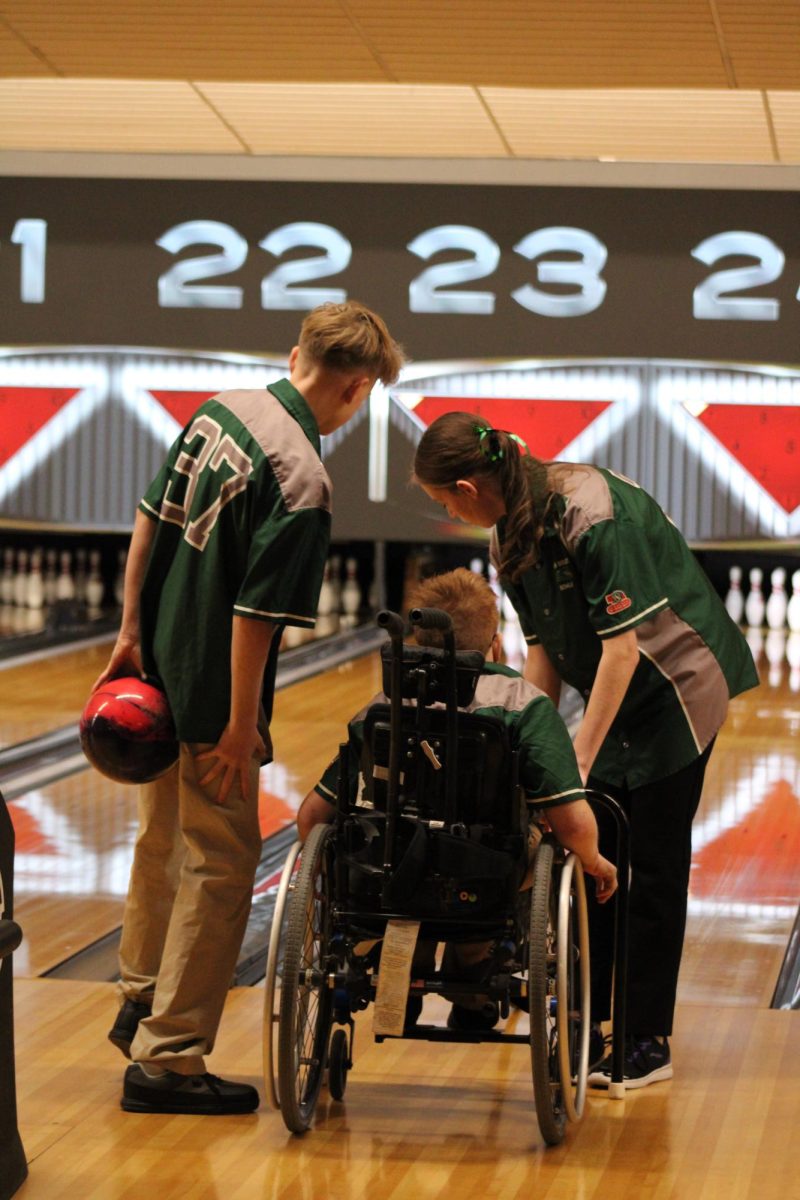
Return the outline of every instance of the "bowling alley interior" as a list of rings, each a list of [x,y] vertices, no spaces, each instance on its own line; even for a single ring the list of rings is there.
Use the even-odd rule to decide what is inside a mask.
[[[560,1197],[626,1200],[787,1200],[798,1193],[800,1108],[800,620],[800,10],[795,0],[600,0],[595,4],[533,0],[271,2],[47,5],[8,0],[0,14],[0,1047],[0,1200],[173,1200],[321,1200]],[[462,567],[494,591],[504,665],[522,675],[532,647],[491,553],[490,529],[457,520],[413,481],[414,454],[433,422],[454,411],[473,415],[476,429],[509,431],[540,462],[590,464],[649,493],[680,532],[753,660],[759,683],[732,698],[712,752],[692,829],[687,918],[671,1045],[673,1076],[638,1088],[614,1066],[611,1086],[586,1085],[587,1053],[564,1051],[564,1028],[587,1046],[588,947],[547,910],[545,1052],[531,974],[488,1036],[451,1037],[449,998],[425,992],[422,1030],[386,1033],[371,992],[340,1025],[342,975],[301,970],[301,990],[312,976],[333,1029],[305,1059],[286,1033],[292,934],[309,879],[308,913],[326,912],[298,841],[296,813],[347,737],[348,721],[388,686],[395,613],[406,631],[419,582]],[[287,378],[301,323],[315,307],[353,299],[380,314],[406,357],[394,383],[376,382],[360,410],[319,444],[332,489],[330,535],[313,626],[280,625],[270,760],[257,780],[261,850],[249,916],[208,1070],[258,1089],[256,1111],[221,1115],[124,1111],[120,1103],[126,1062],[107,1036],[119,1009],[120,937],[139,820],[138,787],[101,774],[85,756],[80,718],[119,632],[136,506],[202,404],[225,392],[262,391]],[[625,1038],[627,836],[621,825],[613,1013],[600,1032],[609,1048]],[[287,1087],[292,1053],[319,1082],[302,1132]],[[589,693],[564,684],[558,711],[574,739]],[[555,1136],[543,1111],[542,1091],[565,1099]],[[579,911],[583,884],[575,884],[555,902]]]

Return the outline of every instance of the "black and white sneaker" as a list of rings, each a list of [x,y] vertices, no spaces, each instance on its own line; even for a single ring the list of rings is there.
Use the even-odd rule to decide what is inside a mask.
[[[673,1075],[668,1039],[627,1037],[626,1042],[624,1064],[624,1082],[626,1090],[640,1088],[656,1082],[671,1079]],[[612,1072],[612,1056],[610,1051],[597,1067],[588,1075],[588,1083],[593,1087],[608,1088],[611,1082]]]
[[[208,1073],[197,1075],[182,1075],[168,1070],[158,1076],[148,1076],[138,1064],[132,1064],[125,1072],[121,1106],[124,1111],[146,1113],[177,1113],[199,1115],[223,1115],[249,1113],[258,1108],[259,1098],[257,1090],[249,1085],[230,1082]]]

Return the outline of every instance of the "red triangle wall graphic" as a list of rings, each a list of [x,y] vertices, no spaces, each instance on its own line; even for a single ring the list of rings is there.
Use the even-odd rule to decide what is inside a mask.
[[[81,388],[54,388],[21,386],[17,387],[0,387],[0,465],[6,462],[79,392]]]
[[[492,427],[509,431],[523,438],[533,455],[544,460],[552,459],[610,406],[611,401],[454,397],[429,397],[425,396],[412,411],[427,425],[445,412],[460,411],[474,413]]]
[[[205,401],[218,393],[218,391],[189,391],[158,389],[148,389],[153,396],[174,418],[181,427],[185,426],[194,413]]]
[[[800,504],[800,407],[785,405],[744,405],[715,403],[709,405],[697,418],[722,444],[787,513],[792,513]]]

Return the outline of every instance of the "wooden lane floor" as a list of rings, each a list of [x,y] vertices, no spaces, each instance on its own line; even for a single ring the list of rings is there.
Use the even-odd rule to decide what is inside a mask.
[[[77,723],[93,682],[101,672],[108,661],[113,639],[86,647],[64,650],[17,664],[0,664],[0,748],[25,741],[71,723]]]
[[[694,823],[692,867],[686,941],[677,1001],[740,1006],[769,1005],[800,899],[800,686],[785,661],[769,663],[761,638],[749,638],[759,670],[762,686],[734,699],[709,763],[701,805]]]
[[[800,768],[798,764],[799,699],[786,669],[778,676],[761,653],[762,687],[735,700],[710,762],[704,797],[695,825],[692,889],[680,994],[683,1000],[732,1004],[769,1003],[798,900],[797,863],[800,858]],[[27,934],[14,959],[17,974],[39,975],[120,924],[136,824],[135,789],[117,786],[89,770],[30,792],[9,804],[17,835],[16,913]],[[276,760],[261,772],[260,823],[265,836],[293,820],[299,802],[319,776],[343,736],[346,719],[380,688],[377,655],[368,655],[279,692],[273,725]],[[9,728],[17,694],[27,706],[24,725],[28,736],[76,718],[93,679],[106,661],[108,647],[92,647],[0,673],[0,680],[14,684],[0,697],[0,728]]]
[[[544,1150],[534,1121],[528,1054],[520,1047],[458,1047],[399,1042],[375,1046],[370,1039],[371,1010],[359,1017],[355,1062],[344,1104],[321,1101],[314,1130],[299,1140],[287,1134],[279,1116],[264,1108],[250,1117],[219,1119],[124,1115],[117,1106],[124,1062],[104,1038],[115,1003],[113,985],[27,978],[16,979],[17,1070],[21,1126],[32,1173],[20,1195],[27,1199],[148,1200],[154,1184],[162,1196],[222,1200],[387,1196],[396,1200],[462,1196],[467,1200],[614,1196],[653,1200],[785,1200],[796,1193],[795,1141],[800,1122],[800,1027],[795,1014],[767,1008],[798,902],[799,700],[786,669],[779,675],[761,654],[762,688],[737,699],[711,760],[703,804],[698,814],[687,941],[672,1050],[676,1078],[613,1101],[592,1093],[585,1122],[570,1132],[562,1148]],[[375,660],[360,660],[341,670],[336,700],[329,700],[318,679],[286,690],[277,697],[275,735],[279,757],[268,782],[286,820],[340,740],[344,720],[377,689]],[[211,1070],[255,1083],[260,1090],[261,988],[231,990]],[[428,998],[425,1019],[443,1020],[448,1006]],[[16,912],[28,935],[23,907]]]
[[[25,932],[24,942],[14,957],[15,975],[40,975],[120,926],[136,830],[136,789],[115,784],[89,769],[31,791],[8,803],[16,836],[15,915]],[[259,805],[262,834],[264,838],[294,819],[297,807],[336,751],[347,720],[379,687],[378,657],[369,654],[279,692],[272,729],[277,758],[261,772]],[[107,659],[107,649],[80,652],[54,659],[53,671],[69,658],[61,692],[46,705],[46,690],[38,694],[42,714],[35,714],[33,704],[24,727],[28,737],[77,718],[90,685]],[[0,674],[4,681],[14,672],[16,688],[26,689],[28,675],[47,678],[41,662]],[[13,709],[6,695],[0,721]]]
[[[685,1063],[675,1079],[613,1101],[591,1093],[583,1123],[570,1129],[561,1147],[545,1149],[536,1126],[527,1048],[432,1046],[421,1042],[371,1043],[369,1011],[358,1016],[354,1066],[343,1103],[321,1099],[314,1128],[301,1138],[287,1134],[280,1115],[265,1107],[248,1116],[221,1118],[124,1114],[118,1107],[124,1061],[105,1040],[113,1000],[112,985],[23,979],[17,989],[17,1073],[21,1134],[31,1166],[20,1200],[144,1200],[204,1200],[364,1200],[376,1196],[400,1200],[531,1200],[586,1200],[608,1196],[620,1200],[780,1200],[797,1195],[794,1151],[800,1111],[796,1078],[800,1064],[800,1029],[794,1013],[688,1004],[679,1010],[677,1033]],[[213,1070],[263,1087],[260,1076],[261,991],[250,987],[230,992]],[[443,1020],[447,1005],[429,999],[426,1016]]]

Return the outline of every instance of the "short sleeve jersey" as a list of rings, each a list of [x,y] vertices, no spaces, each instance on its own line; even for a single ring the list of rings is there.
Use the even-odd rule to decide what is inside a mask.
[[[500,664],[486,663],[478,680],[474,697],[469,707],[460,711],[498,718],[503,721],[508,731],[511,748],[519,752],[519,778],[527,798],[538,807],[553,807],[585,798],[571,741],[564,722],[547,696],[510,668]],[[358,766],[363,746],[363,728],[368,709],[376,704],[389,704],[386,694],[380,693],[350,721],[348,728],[351,772],[349,783],[351,805],[356,801],[360,785]],[[326,769],[315,790],[331,803],[337,795],[338,755]]]
[[[157,524],[141,596],[142,647],[145,670],[160,679],[166,691],[181,741],[216,742],[228,721],[231,691],[230,658],[233,616],[311,628],[314,622],[330,535],[331,482],[321,462],[319,432],[314,416],[300,393],[285,379],[264,390],[225,391],[202,405],[171,447],[165,464],[138,507]]]
[[[747,643],[704,574],[679,531],[650,496],[635,483],[611,471],[584,465],[556,463],[547,466],[551,494],[538,562],[513,585],[504,581],[528,644],[541,644],[561,678],[589,698],[600,659],[603,640],[629,630],[636,631],[640,660],[622,704],[592,768],[593,775],[609,783],[635,787],[660,779],[686,766],[704,750],[724,722],[729,699],[759,682]],[[491,555],[496,566],[503,524],[493,532]]]

